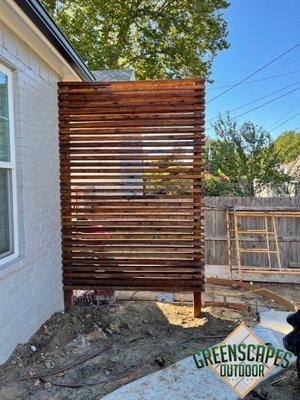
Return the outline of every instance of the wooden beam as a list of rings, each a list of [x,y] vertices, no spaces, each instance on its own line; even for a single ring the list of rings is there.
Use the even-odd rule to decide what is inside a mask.
[[[194,318],[200,318],[201,314],[202,303],[201,302],[201,292],[194,292]]]
[[[73,305],[73,290],[70,290],[64,289],[64,302],[65,310],[69,310],[72,309]]]
[[[290,301],[275,293],[269,290],[256,285],[245,282],[242,282],[228,279],[216,278],[206,278],[206,282],[209,284],[225,286],[229,286],[235,288],[239,287],[250,291],[251,292],[267,298],[275,302],[285,309],[289,311],[297,311],[297,307]]]

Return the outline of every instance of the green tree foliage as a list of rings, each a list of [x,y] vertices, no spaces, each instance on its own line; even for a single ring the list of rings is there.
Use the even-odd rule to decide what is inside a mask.
[[[235,187],[234,183],[232,183],[230,179],[224,175],[220,174],[217,176],[210,174],[205,174],[205,176],[203,180],[203,184],[204,192],[205,196],[234,196],[235,194]]]
[[[116,0],[112,1],[102,0],[42,0],[43,4],[87,63],[90,69],[134,68],[137,79],[149,79],[183,77],[196,76],[207,77],[210,73],[212,62],[219,51],[227,48],[227,25],[223,18],[223,12],[230,4],[225,0]]]
[[[169,154],[164,156],[158,161],[152,161],[153,167],[157,168],[157,172],[153,172],[149,173],[145,172],[143,175],[144,187],[147,191],[151,191],[151,194],[155,196],[156,195],[180,196],[180,195],[184,196],[191,193],[192,189],[191,180],[187,179],[178,179],[177,176],[183,174],[183,172],[175,172],[175,170],[179,168],[184,169],[186,164],[183,159],[178,158],[178,154],[176,154],[176,149],[174,149],[174,154]],[[190,168],[186,166],[187,173],[190,172]]]
[[[287,131],[280,135],[274,142],[274,149],[282,163],[288,163],[296,159],[299,154],[300,156],[300,132],[291,131]]]
[[[206,147],[207,161],[207,170],[214,178],[209,177],[205,179],[205,186],[209,191],[209,195],[227,195],[229,194],[239,196],[254,196],[265,184],[269,184],[274,188],[279,190],[279,188],[283,182],[288,182],[291,178],[277,169],[280,161],[274,149],[274,145],[269,134],[262,128],[257,126],[250,122],[245,122],[240,126],[228,116],[225,118],[219,117],[218,121],[214,124],[214,128],[218,138],[219,139],[211,141]]]

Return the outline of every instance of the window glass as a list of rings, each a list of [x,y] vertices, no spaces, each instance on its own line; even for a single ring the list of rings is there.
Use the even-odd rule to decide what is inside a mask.
[[[5,261],[7,256],[17,254],[16,223],[16,211],[14,202],[15,198],[16,183],[14,159],[12,157],[11,122],[9,119],[11,118],[9,104],[9,97],[10,93],[9,89],[9,85],[11,85],[11,80],[9,71],[5,72],[5,67],[0,65],[0,264]]]
[[[0,161],[10,161],[10,157],[9,150],[10,152],[9,145],[9,121],[7,120],[1,119],[1,116],[0,119]]]
[[[0,161],[10,161],[10,154],[9,156],[10,151],[9,144],[9,125],[8,116],[9,118],[8,111],[8,85],[7,78],[4,74],[0,72]]]
[[[0,116],[8,119],[9,115],[8,114],[8,85],[7,76],[0,71]]]
[[[11,240],[10,224],[9,205],[9,185],[10,176],[9,170],[4,169],[0,169],[0,258],[2,258],[6,255],[10,254],[12,245]]]

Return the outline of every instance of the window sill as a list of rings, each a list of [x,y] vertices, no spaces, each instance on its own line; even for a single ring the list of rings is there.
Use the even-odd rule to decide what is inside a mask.
[[[0,279],[4,278],[8,275],[22,268],[23,264],[20,256],[15,254],[13,254],[9,256],[4,258],[5,259],[0,260]]]

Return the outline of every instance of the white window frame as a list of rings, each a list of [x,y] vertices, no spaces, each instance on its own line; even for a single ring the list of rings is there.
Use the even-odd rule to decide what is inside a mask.
[[[17,200],[16,166],[15,157],[15,138],[14,121],[13,98],[13,82],[12,71],[4,65],[0,63],[0,71],[7,76],[8,90],[8,107],[9,129],[9,140],[10,162],[0,161],[0,168],[2,168],[10,171],[11,181],[8,192],[9,210],[11,240],[12,249],[7,256],[1,256],[0,261],[0,266],[18,257],[19,253],[18,230]]]

